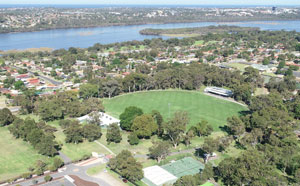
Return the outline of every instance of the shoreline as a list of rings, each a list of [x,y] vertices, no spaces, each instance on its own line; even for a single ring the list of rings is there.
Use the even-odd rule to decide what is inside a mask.
[[[5,34],[28,33],[55,30],[72,29],[78,29],[97,28],[110,27],[127,26],[131,26],[150,25],[156,25],[171,24],[175,24],[194,23],[203,23],[208,22],[227,25],[226,24],[238,23],[241,24],[249,22],[255,22],[255,24],[264,24],[268,25],[268,23],[264,23],[262,22],[275,22],[294,21],[300,21],[300,19],[277,19],[273,18],[275,19],[267,19],[269,20],[263,19],[243,20],[234,20],[230,21],[226,20],[227,21],[212,20],[206,21],[208,20],[199,20],[183,21],[175,22],[177,21],[166,22],[156,23],[158,22],[146,23],[140,23],[124,24],[120,23],[114,24],[101,25],[85,26],[75,26],[55,28],[48,28],[36,29],[25,31],[14,31],[0,32],[0,35]],[[269,23],[270,24],[275,24],[273,23]]]

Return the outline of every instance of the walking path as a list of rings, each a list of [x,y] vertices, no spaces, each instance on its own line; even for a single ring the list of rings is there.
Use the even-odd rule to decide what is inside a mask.
[[[115,156],[116,154],[113,152],[107,147],[98,141],[96,139],[94,142],[96,143],[105,149],[110,153]]]
[[[65,165],[70,164],[72,161],[70,158],[60,151],[59,150],[59,155],[62,160],[63,160]]]

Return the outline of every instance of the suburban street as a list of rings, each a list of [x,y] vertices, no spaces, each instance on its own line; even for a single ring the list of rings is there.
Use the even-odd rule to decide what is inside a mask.
[[[44,80],[50,82],[52,84],[57,86],[62,84],[63,83],[58,81],[43,75],[42,76],[39,72],[39,77]],[[32,75],[34,75],[34,72],[27,69],[28,73]],[[16,66],[11,66],[14,68],[20,69],[20,68]]]

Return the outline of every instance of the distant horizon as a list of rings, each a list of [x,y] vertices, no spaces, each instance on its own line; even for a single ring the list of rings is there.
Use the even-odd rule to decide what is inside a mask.
[[[300,2],[299,4],[175,4],[168,3],[162,4],[157,4],[139,3],[0,3],[0,5],[151,5],[156,6],[161,5],[165,5],[178,6],[176,5],[183,6],[300,6]]]

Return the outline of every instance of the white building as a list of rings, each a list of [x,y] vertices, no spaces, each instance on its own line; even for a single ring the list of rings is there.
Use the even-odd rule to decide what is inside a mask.
[[[108,126],[114,123],[117,123],[119,126],[120,120],[109,115],[103,112],[99,112],[99,120],[102,122],[98,125],[104,126]],[[80,122],[88,122],[92,119],[90,115],[89,114],[78,118],[76,119]]]
[[[177,177],[167,171],[159,166],[152,166],[143,169],[144,173],[144,177],[143,181],[148,185],[162,186],[165,185],[172,185],[175,181],[176,183]]]
[[[206,87],[204,91],[204,92],[211,93],[227,97],[231,97],[233,94],[234,93],[230,90],[222,88],[216,87]]]

